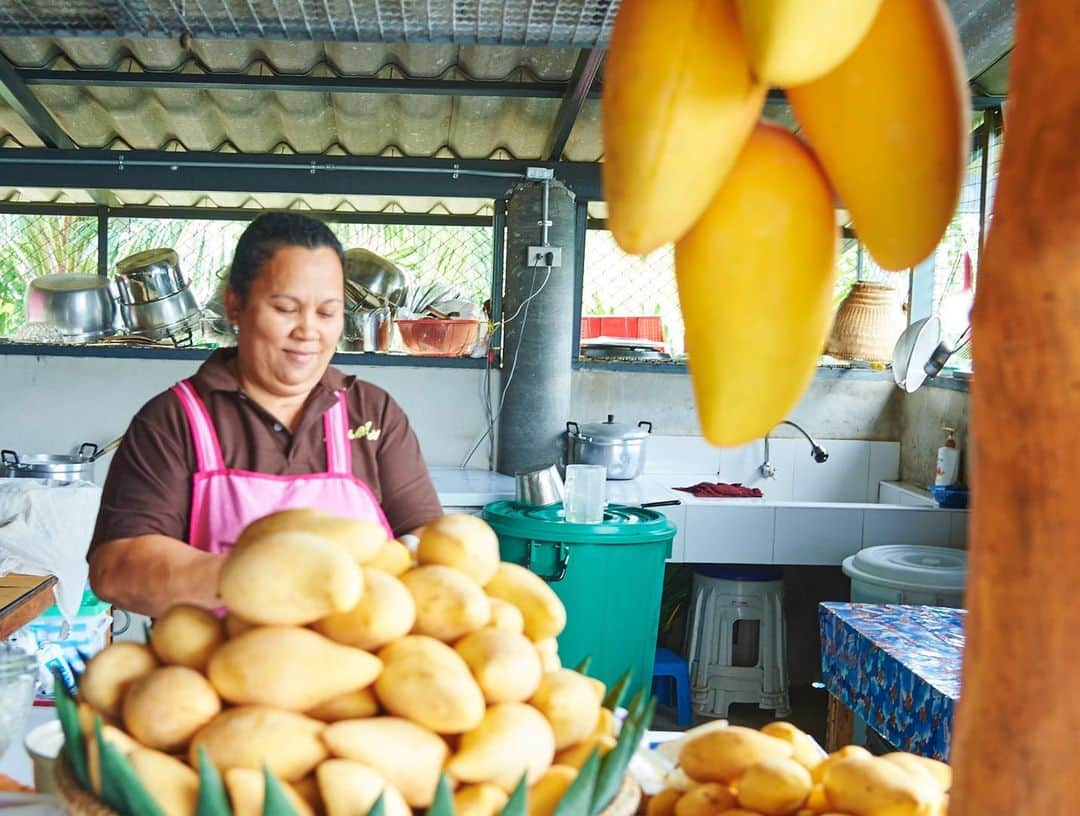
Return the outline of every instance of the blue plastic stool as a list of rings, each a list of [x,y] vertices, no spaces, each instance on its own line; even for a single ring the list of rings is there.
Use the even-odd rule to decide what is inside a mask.
[[[672,686],[674,691],[677,724],[681,727],[689,727],[693,722],[690,695],[690,681],[688,663],[684,658],[665,648],[657,648],[653,673],[653,691],[659,703],[668,707],[672,707]],[[672,683],[661,682],[670,678]]]

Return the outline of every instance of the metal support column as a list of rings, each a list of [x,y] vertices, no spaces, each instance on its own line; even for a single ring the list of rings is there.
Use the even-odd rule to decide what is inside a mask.
[[[502,314],[505,321],[503,333],[502,384],[504,399],[499,419],[496,467],[500,473],[512,474],[519,470],[563,461],[563,434],[570,410],[571,392],[571,349],[573,333],[576,209],[573,195],[559,182],[523,182],[514,187],[507,208],[507,246]],[[561,251],[561,261],[556,267],[530,266],[529,246],[543,246],[546,233],[548,246]]]

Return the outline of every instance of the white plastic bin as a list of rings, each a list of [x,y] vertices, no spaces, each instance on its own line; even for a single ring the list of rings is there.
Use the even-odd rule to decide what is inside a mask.
[[[958,608],[963,607],[967,568],[967,551],[950,548],[918,545],[884,545],[864,549],[843,561],[843,572],[851,578],[851,601],[857,603],[928,605]]]

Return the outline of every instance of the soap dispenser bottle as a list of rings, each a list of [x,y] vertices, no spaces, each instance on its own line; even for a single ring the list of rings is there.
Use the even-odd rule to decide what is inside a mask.
[[[938,486],[951,486],[957,482],[958,475],[959,455],[954,434],[955,428],[944,427],[947,437],[943,446],[938,448],[934,484]]]

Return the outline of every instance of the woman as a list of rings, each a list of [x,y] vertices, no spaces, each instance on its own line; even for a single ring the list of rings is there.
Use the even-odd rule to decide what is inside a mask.
[[[391,536],[412,533],[442,513],[416,438],[401,408],[382,390],[328,366],[344,325],[344,255],[340,243],[323,223],[293,213],[272,213],[257,218],[240,237],[230,272],[225,309],[238,331],[237,348],[215,351],[194,376],[152,399],[136,414],[110,467],[88,559],[92,588],[99,597],[125,609],[153,616],[180,602],[216,608],[218,575],[225,554],[245,524],[270,512],[293,507],[315,507],[335,514],[380,522]]]

